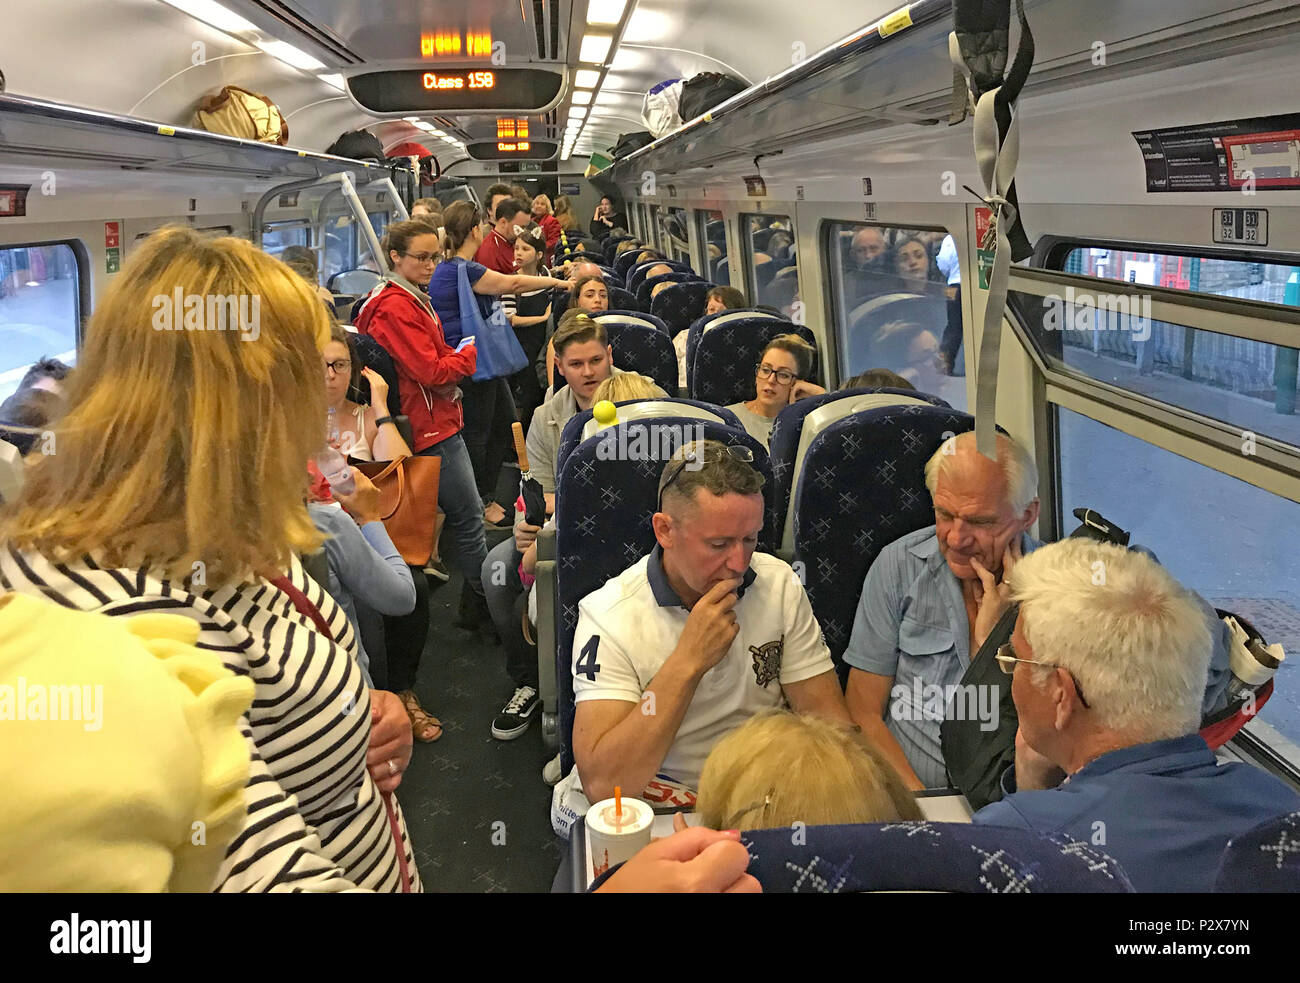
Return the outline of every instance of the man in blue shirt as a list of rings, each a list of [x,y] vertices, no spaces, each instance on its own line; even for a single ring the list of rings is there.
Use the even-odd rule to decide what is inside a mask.
[[[843,657],[850,667],[846,696],[851,716],[914,790],[948,785],[940,744],[940,723],[950,711],[996,713],[996,699],[980,707],[979,693],[967,694],[956,689],[972,659],[1009,604],[1006,577],[1019,557],[1039,544],[1026,534],[1038,517],[1037,472],[1032,456],[1007,436],[998,434],[997,462],[978,454],[972,432],[946,440],[925,466],[926,483],[933,500],[936,525],[907,535],[884,548],[867,573],[850,641]]]
[[[1071,539],[1042,548],[1015,566],[1010,594],[1021,606],[1011,642],[998,653],[999,664],[1013,674],[1012,691],[1020,720],[1015,769],[1004,776],[1005,798],[975,813],[975,823],[1020,827],[1090,843],[1119,861],[1138,892],[1209,891],[1227,841],[1255,826],[1300,807],[1300,796],[1265,772],[1243,763],[1220,764],[1197,733],[1212,647],[1211,625],[1198,601],[1147,555],[1087,539]]]

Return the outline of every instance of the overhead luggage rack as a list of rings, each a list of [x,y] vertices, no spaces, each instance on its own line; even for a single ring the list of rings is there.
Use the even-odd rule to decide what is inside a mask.
[[[349,171],[360,185],[392,175],[393,169],[385,165],[241,139],[188,128],[15,95],[0,95],[0,167],[34,161],[41,166],[55,161],[127,170],[176,174],[286,180],[316,178]]]

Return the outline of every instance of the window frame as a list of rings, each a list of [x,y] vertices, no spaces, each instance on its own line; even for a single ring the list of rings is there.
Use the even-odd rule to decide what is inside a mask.
[[[759,295],[752,240],[752,232],[748,218],[784,219],[789,222],[797,260],[799,237],[795,214],[775,212],[739,212],[737,219],[745,284],[744,293],[757,304]]]
[[[730,241],[730,231],[729,220],[724,212],[720,209],[695,208],[694,232],[698,239],[701,262],[706,265],[707,269],[701,272],[705,279],[715,283],[713,265],[708,255],[708,225],[714,212],[720,216],[724,226],[725,243]],[[731,286],[730,261],[728,256],[727,282],[721,286]]]
[[[93,271],[91,267],[89,249],[81,238],[67,237],[57,239],[29,241],[0,244],[0,250],[27,249],[63,245],[69,246],[72,250],[77,277],[77,288],[75,292],[75,311],[74,340],[78,358],[80,357],[86,322],[93,312],[92,283]]]
[[[267,232],[285,230],[293,228],[303,228],[306,233],[304,247],[315,250],[315,245],[313,241],[313,226],[311,220],[303,218],[262,222],[261,238],[263,243]]]

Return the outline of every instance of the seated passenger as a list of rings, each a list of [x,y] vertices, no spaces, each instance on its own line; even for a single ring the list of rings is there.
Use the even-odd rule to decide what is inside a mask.
[[[443,211],[443,207],[438,198],[421,198],[414,201],[409,214],[409,218],[414,219],[422,216],[427,216],[440,215]]]
[[[747,432],[766,447],[769,446],[771,431],[776,418],[782,409],[807,396],[825,393],[825,389],[813,383],[806,381],[812,370],[814,349],[798,334],[784,334],[772,339],[762,353],[755,369],[755,383],[756,395],[753,400],[732,404],[726,407],[737,415]]]
[[[587,275],[577,280],[573,286],[573,307],[579,311],[589,314],[597,314],[608,310],[608,289],[603,277],[599,275]]]
[[[939,392],[945,381],[939,362],[940,342],[939,334],[930,328],[912,321],[896,320],[882,324],[872,332],[864,332],[866,344],[862,346],[861,357],[877,364],[894,366],[897,373],[912,382],[917,391],[933,394]]]
[[[729,286],[716,286],[706,294],[706,304],[702,316],[711,315],[729,309],[736,309],[745,307],[745,299],[741,291]],[[679,387],[683,392],[688,388],[686,358],[689,333],[689,327],[677,333],[673,339],[674,348],[677,354],[679,371]]]
[[[334,298],[330,290],[320,285],[318,265],[315,253],[309,247],[294,245],[286,246],[276,257],[310,284],[317,295],[329,308],[332,314],[334,308]]]
[[[573,648],[575,708],[573,748],[583,795],[592,802],[611,796],[616,785],[627,791],[644,789],[658,774],[695,788],[712,745],[760,711],[789,704],[796,712],[817,714],[846,725],[851,723],[827,648],[800,581],[786,562],[754,550],[763,521],[762,477],[732,449],[716,441],[695,441],[682,447],[665,466],[659,482],[660,511],[652,517],[657,544],[651,553],[581,601]]]
[[[975,823],[1018,827],[1092,843],[1118,861],[1138,892],[1210,892],[1222,853],[1231,838],[1264,822],[1300,808],[1300,796],[1260,768],[1238,762],[1219,764],[1198,732],[1212,646],[1210,623],[1199,601],[1149,556],[1111,544],[1073,538],[1044,547],[1018,564],[1011,576],[1011,599],[1021,605],[1012,638],[996,658],[1013,677],[1012,692],[1019,718],[1015,766],[1003,775],[1004,798],[974,814]]]
[[[850,667],[846,696],[852,716],[912,789],[945,787],[947,783],[940,743],[941,712],[923,694],[926,687],[956,685],[1008,605],[1007,578],[1017,558],[1040,545],[1027,534],[1038,517],[1037,472],[1033,457],[1010,438],[998,433],[996,463],[978,453],[973,432],[945,440],[925,465],[925,481],[933,502],[936,524],[906,535],[883,548],[867,572],[844,660]]]
[[[910,289],[920,292],[924,289],[921,285],[930,281],[933,273],[937,272],[924,242],[915,236],[907,236],[895,245],[894,255],[896,272],[907,284]]]
[[[877,750],[857,732],[840,723],[774,709],[755,716],[715,744],[702,768],[696,810],[701,825],[709,828],[746,830],[787,827],[796,822],[810,826],[919,820],[923,817],[911,792]]]
[[[565,424],[578,412],[592,407],[596,388],[612,374],[616,372],[604,327],[579,309],[565,313],[554,336],[555,360],[565,384],[534,412],[526,440],[531,476],[539,482],[545,495],[547,514],[555,511],[556,471],[560,438]],[[537,660],[519,647],[520,620],[514,604],[523,591],[518,572],[522,554],[535,540],[541,527],[526,523],[521,513],[515,516],[514,537],[502,541],[488,553],[482,565],[481,577],[492,620],[506,647],[506,668],[514,683],[514,692],[494,721],[490,732],[499,740],[511,740],[525,733],[539,706]]]
[[[239,724],[255,695],[254,681],[225,668],[216,654],[196,649],[201,623],[178,614],[156,613],[147,618],[116,618],[77,611],[38,596],[0,592],[0,688],[10,693],[0,750],[0,782],[6,793],[0,816],[0,891],[45,893],[208,892],[218,882],[228,846],[245,825],[245,788],[250,776],[250,753]],[[13,692],[26,690],[28,697],[66,686],[78,697],[65,704],[52,695],[45,719],[14,719]]]
[[[31,389],[46,390],[57,394],[61,393],[63,384],[72,370],[70,366],[55,358],[43,357],[30,366],[20,381],[15,393],[22,392]]]
[[[24,457],[42,447],[42,436],[63,411],[65,402],[59,392],[35,386],[17,391],[0,404],[0,438],[13,444]],[[49,446],[45,453],[52,453],[54,448]]]
[[[677,285],[670,282],[664,282],[655,285],[651,290],[651,301],[662,292],[672,286]]]
[[[307,577],[296,555],[320,546],[303,498],[306,462],[321,449],[326,402],[320,355],[329,340],[329,319],[307,284],[247,241],[170,227],[139,243],[92,316],[68,394],[68,412],[54,428],[59,448],[31,470],[21,496],[0,519],[0,580],[17,592],[54,599],[66,606],[128,619],[155,612],[182,613],[200,623],[197,647],[217,653],[229,670],[252,679],[256,691],[245,729],[266,769],[251,778],[244,826],[224,864],[219,890],[309,889],[348,882],[386,892],[400,891],[406,872],[417,891],[419,880],[400,807],[393,799],[390,814],[382,795],[395,790],[411,757],[410,723],[396,695],[367,688],[354,657],[353,633],[339,605]],[[187,296],[217,295],[249,301],[221,315],[225,330],[181,330],[181,314],[157,303],[177,290]]]
[[[915,386],[907,379],[890,370],[882,368],[874,368],[865,371],[847,380],[840,386],[840,390],[848,390],[856,388],[889,388],[915,391]]]
[[[643,282],[657,276],[666,275],[676,272],[672,267],[664,263],[660,263],[648,268],[642,279]]]

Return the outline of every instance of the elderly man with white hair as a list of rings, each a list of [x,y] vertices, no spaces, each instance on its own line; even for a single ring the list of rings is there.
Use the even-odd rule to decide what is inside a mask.
[[[998,433],[996,462],[978,453],[973,432],[947,439],[926,464],[925,477],[934,505],[935,524],[900,538],[883,549],[867,573],[845,659],[850,668],[846,697],[854,720],[914,790],[948,785],[940,743],[940,727],[945,708],[930,695],[958,685],[978,650],[1009,605],[1006,577],[1020,556],[1040,545],[1027,534],[1038,517],[1037,471],[1032,456],[1011,438]]]
[[[975,823],[1020,827],[1090,843],[1117,859],[1138,891],[1210,891],[1223,850],[1233,836],[1300,807],[1300,796],[1263,771],[1242,763],[1219,764],[1198,732],[1212,646],[1211,624],[1199,601],[1148,555],[1087,539],[1070,539],[1041,549],[1017,565],[1011,577],[1011,599],[1021,605],[1012,639],[996,655],[1002,669],[1013,675],[1012,692],[1019,718],[1015,768],[1003,774],[1004,798],[975,813]]]

